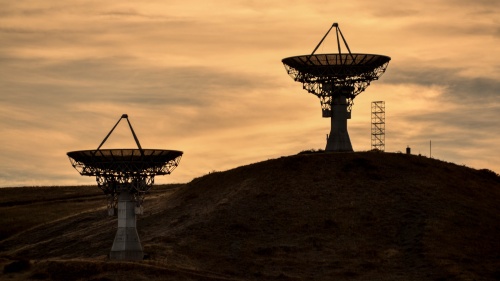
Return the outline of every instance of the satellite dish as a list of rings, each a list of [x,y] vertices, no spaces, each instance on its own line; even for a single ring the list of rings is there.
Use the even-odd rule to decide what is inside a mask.
[[[108,215],[114,215],[117,208],[118,214],[118,228],[110,254],[110,259],[123,260],[142,260],[144,255],[136,227],[136,214],[142,214],[142,203],[146,194],[153,187],[155,175],[168,175],[178,166],[183,153],[182,151],[157,149],[143,149],[134,131],[127,114],[123,114],[115,125],[101,143],[96,150],[84,150],[68,152],[67,154],[73,167],[83,176],[95,176],[98,187],[108,196]],[[100,149],[122,119],[126,119],[138,148],[134,149]]]
[[[331,119],[331,131],[327,140],[326,151],[353,151],[347,129],[347,119],[351,118],[352,107],[354,98],[366,89],[372,81],[377,80],[386,70],[391,57],[381,55],[352,53],[337,23],[334,23],[327,32],[310,55],[303,55],[284,58],[282,61],[288,74],[297,82],[302,83],[305,90],[317,96],[320,100],[323,116]],[[338,53],[322,54],[314,54],[334,26],[336,31]],[[340,40],[341,38],[348,52],[342,53]]]

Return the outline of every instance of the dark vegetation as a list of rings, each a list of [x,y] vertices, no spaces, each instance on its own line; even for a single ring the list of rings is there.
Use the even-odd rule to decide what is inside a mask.
[[[145,202],[145,214],[138,219],[138,230],[148,259],[141,262],[114,262],[106,259],[116,230],[116,218],[107,217],[104,207],[107,201],[96,187],[56,187],[0,189],[0,221],[2,225],[0,241],[0,264],[4,269],[2,277],[12,280],[275,280],[500,280],[500,177],[488,169],[479,170],[414,155],[367,152],[361,153],[327,153],[311,150],[293,156],[270,160],[200,177],[187,184],[156,186]]]
[[[78,187],[34,187],[0,188],[1,199],[0,200],[0,225],[9,227],[0,228],[0,240],[6,239],[12,235],[26,230],[32,227],[59,219],[68,216],[73,216],[79,213],[103,207],[104,198],[98,191],[96,186],[80,186]]]

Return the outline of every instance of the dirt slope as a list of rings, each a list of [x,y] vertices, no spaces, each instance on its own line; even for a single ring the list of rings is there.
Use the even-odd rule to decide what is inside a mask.
[[[270,160],[222,172],[216,172],[194,180],[171,195],[158,195],[146,203],[146,214],[138,220],[139,235],[150,259],[130,267],[126,274],[138,280],[148,272],[148,279],[169,280],[450,280],[500,280],[500,178],[491,171],[473,169],[428,158],[410,155],[366,152],[362,153],[324,153],[299,155]],[[76,271],[74,263],[94,269],[95,274],[76,277],[118,279],[112,268],[123,268],[123,264],[106,261],[116,228],[116,219],[107,218],[102,211],[94,211],[42,226],[0,243],[0,249],[4,258],[39,260],[29,273],[58,279],[47,268],[55,263],[59,272]]]

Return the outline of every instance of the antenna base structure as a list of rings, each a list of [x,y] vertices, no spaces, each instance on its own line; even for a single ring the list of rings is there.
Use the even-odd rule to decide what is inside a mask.
[[[136,216],[142,213],[142,205],[145,196],[152,187],[155,175],[169,175],[179,164],[183,152],[175,150],[143,149],[140,144],[127,115],[124,113],[96,150],[86,150],[67,152],[68,156],[72,166],[83,176],[95,176],[98,187],[104,192],[108,199],[108,215],[118,215],[118,227],[109,257],[114,260],[142,260],[144,255],[136,227]],[[126,119],[139,149],[100,149],[122,119]]]
[[[353,150],[347,129],[347,120],[351,118],[352,107],[354,98],[366,89],[372,81],[377,80],[385,71],[391,58],[383,55],[352,53],[337,23],[334,23],[330,28],[310,55],[304,55],[285,58],[282,61],[288,74],[297,82],[302,83],[303,89],[319,98],[322,110],[322,117],[331,119],[331,130],[327,140],[326,151],[347,152],[352,152]],[[333,28],[336,30],[338,53],[324,54],[315,54],[316,51]],[[341,39],[349,53],[342,53],[340,39]]]

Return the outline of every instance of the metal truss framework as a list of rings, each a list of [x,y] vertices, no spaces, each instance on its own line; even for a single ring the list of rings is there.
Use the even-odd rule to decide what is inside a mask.
[[[385,151],[385,101],[374,101],[371,105],[371,146],[372,150]]]
[[[322,116],[326,118],[332,117],[332,100],[336,97],[341,95],[346,97],[348,105],[348,112],[352,111],[353,102],[354,98],[366,89],[372,81],[377,80],[385,71],[389,61],[381,61],[379,65],[371,69],[364,67],[358,67],[357,63],[367,63],[371,61],[381,60],[375,56],[377,55],[361,54],[328,54],[315,56],[325,56],[321,59],[310,60],[324,63],[325,64],[316,65],[316,69],[322,70],[322,66],[329,66],[330,69],[334,67],[333,63],[338,62],[345,63],[345,67],[336,69],[335,73],[330,73],[327,67],[323,68],[323,72],[313,71],[315,72],[307,71],[306,73],[304,67],[296,66],[289,60],[285,62],[285,68],[287,72],[294,80],[303,84],[303,89],[319,98],[322,110]],[[306,56],[292,58],[301,61],[307,61]]]
[[[389,57],[380,55],[352,53],[337,23],[333,24],[312,52],[311,55],[305,55],[286,58],[282,60],[288,74],[297,82],[301,82],[304,89],[308,92],[317,96],[320,100],[323,117],[328,118],[333,116],[332,109],[332,105],[336,97],[344,96],[347,100],[347,109],[349,113],[352,111],[353,99],[367,88],[373,80],[377,80],[385,71],[391,58]],[[338,54],[314,54],[327,36],[334,27],[335,27],[338,50]],[[341,46],[341,39],[348,52],[349,53],[342,53]]]
[[[127,190],[133,194],[139,207],[141,206],[146,194],[152,187],[154,183],[154,177],[157,175],[168,175],[178,166],[182,156],[182,152],[167,150],[142,150],[145,154],[152,151],[165,154],[160,157],[151,157],[133,158],[129,156],[121,157],[119,155],[136,154],[140,154],[139,150],[123,149],[111,150],[78,151],[68,153],[69,158],[72,165],[81,175],[88,176],[95,176],[98,187],[108,196],[108,209],[115,209],[117,202],[117,195],[120,191]],[[104,154],[110,156],[109,158],[99,157]],[[81,157],[83,155],[90,157]],[[168,158],[165,157],[168,153]]]
[[[108,198],[108,211],[110,215],[113,214],[117,206],[118,194],[123,191],[127,191],[133,194],[137,207],[141,208],[145,195],[152,187],[154,183],[154,179],[156,175],[168,175],[179,165],[183,152],[174,150],[143,149],[125,113],[118,121],[96,150],[92,150],[72,151],[67,153],[72,166],[83,176],[95,176],[98,187],[101,189]],[[104,143],[122,119],[126,118],[137,145],[139,149],[99,149]]]

